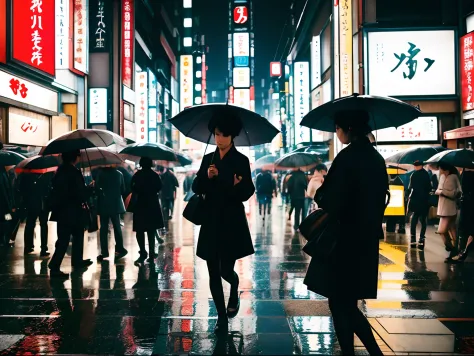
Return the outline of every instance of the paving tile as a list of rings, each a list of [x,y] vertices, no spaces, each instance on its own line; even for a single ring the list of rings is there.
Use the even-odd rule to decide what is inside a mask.
[[[380,323],[389,334],[405,334],[428,335],[453,335],[453,333],[437,319],[413,319],[391,318],[377,318],[376,320]]]

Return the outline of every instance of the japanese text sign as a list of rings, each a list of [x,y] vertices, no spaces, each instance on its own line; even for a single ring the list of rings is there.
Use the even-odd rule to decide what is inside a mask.
[[[12,40],[13,46],[13,58],[27,65],[53,76],[55,75],[55,34],[55,0],[15,0],[13,3],[13,36]]]
[[[70,18],[69,9],[69,0],[56,0],[56,8],[55,12],[56,20],[56,69],[69,69],[69,22]]]
[[[194,91],[193,82],[194,77],[193,66],[193,55],[182,55],[180,58],[180,106],[181,110],[182,110],[193,105],[193,95]]]
[[[90,52],[108,52],[110,47],[110,37],[112,30],[111,22],[112,12],[110,0],[92,0],[89,5],[89,24]]]
[[[464,35],[460,40],[460,60],[461,86],[462,106],[462,110],[465,111],[474,110],[474,93],[473,89],[474,83],[474,32]]]
[[[133,57],[134,51],[134,44],[135,38],[134,34],[135,30],[134,21],[134,0],[122,0],[122,74],[123,84],[132,89],[132,83],[134,68],[134,61]]]
[[[26,104],[30,105],[53,112],[57,112],[58,108],[58,93],[33,83],[20,77],[14,76],[4,71],[0,71],[0,96]]]
[[[88,53],[89,49],[88,44],[87,28],[88,20],[88,13],[87,9],[88,5],[88,0],[74,0],[74,31],[73,40],[74,68],[84,73],[88,73]]]
[[[353,91],[353,87],[352,42],[352,0],[339,0],[339,25],[340,63],[339,70],[340,68],[340,96],[342,97],[350,95]]]
[[[310,110],[309,71],[309,62],[295,62],[294,65],[294,115],[296,126],[296,131],[295,138],[296,144],[303,142],[310,142],[310,130],[299,125],[302,119]]]
[[[141,143],[148,142],[148,79],[147,72],[138,72],[137,75],[137,82],[135,90],[136,95],[135,108],[135,120],[137,133],[136,140],[137,143]]]
[[[9,109],[8,125],[9,129],[9,142],[15,144],[19,144],[35,146],[44,146],[50,140],[50,117],[34,113],[13,107]]]
[[[394,31],[368,32],[368,61],[367,65],[368,85],[368,94],[386,96],[415,96],[438,95],[456,95],[455,32],[452,30],[420,30],[418,31]]]

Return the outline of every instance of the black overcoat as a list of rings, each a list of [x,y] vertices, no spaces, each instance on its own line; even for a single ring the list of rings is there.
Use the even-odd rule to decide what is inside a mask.
[[[326,297],[339,297],[344,296],[354,299],[369,299],[377,297],[379,252],[379,240],[385,207],[386,195],[388,188],[388,178],[384,160],[367,139],[354,142],[340,152],[335,159],[323,184],[318,190],[315,198],[320,208],[324,209],[340,226],[337,245],[333,254],[326,260],[312,259],[304,282],[310,290]]]
[[[150,232],[164,227],[164,222],[159,197],[159,193],[162,187],[161,179],[157,173],[150,169],[143,169],[136,172],[132,179],[131,187],[132,191],[133,199],[136,199],[133,212],[133,231]]]
[[[251,176],[250,164],[248,158],[232,147],[228,153],[220,160],[219,150],[204,157],[199,171],[193,183],[192,190],[197,194],[205,194],[206,219],[201,226],[197,248],[197,256],[205,260],[216,258],[225,259],[239,259],[254,253],[254,249],[243,203],[249,199],[255,192],[255,188]],[[212,161],[215,165],[219,172],[217,177],[208,179],[208,169]],[[234,175],[243,177],[241,182],[234,186]]]
[[[408,189],[410,193],[408,207],[409,211],[412,212],[422,214],[427,214],[430,206],[430,194],[432,189],[431,180],[429,174],[425,169],[421,169],[421,170],[413,172],[410,178],[409,188]]]

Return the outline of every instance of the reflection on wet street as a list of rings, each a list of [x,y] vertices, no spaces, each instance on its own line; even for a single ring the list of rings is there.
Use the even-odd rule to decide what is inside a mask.
[[[178,202],[164,245],[159,246],[156,264],[137,267],[133,262],[139,255],[129,216],[126,217],[124,236],[129,255],[115,264],[113,260],[94,264],[84,273],[73,273],[68,281],[50,281],[47,267],[48,259],[39,258],[39,225],[37,233],[35,253],[23,257],[23,226],[19,232],[15,247],[2,256],[0,272],[0,344],[3,354],[34,353],[89,354],[333,354],[339,351],[326,300],[307,290],[303,282],[309,259],[301,250],[304,240],[294,233],[284,208],[279,205],[265,222],[257,215],[253,199],[248,206],[249,222],[257,254],[238,261],[235,267],[240,279],[241,307],[238,316],[232,321],[228,338],[217,339],[213,332],[217,314],[209,292],[206,264],[195,256],[198,229],[181,217],[182,203]],[[471,350],[473,333],[460,335],[472,326],[474,318],[474,267],[468,260],[464,265],[448,265],[443,262],[445,255],[439,237],[430,231],[425,251],[410,250],[405,236],[391,235],[380,245],[380,266],[379,299],[363,301],[359,307],[371,318],[438,318],[460,337],[457,342],[458,351]],[[96,233],[86,235],[84,258],[95,259],[99,253]],[[51,223],[49,247],[53,250],[55,239],[55,225]],[[62,267],[65,272],[71,272],[69,250]],[[383,341],[378,337],[379,343],[389,352]],[[230,288],[224,283],[227,297]],[[361,353],[366,352],[358,343]]]

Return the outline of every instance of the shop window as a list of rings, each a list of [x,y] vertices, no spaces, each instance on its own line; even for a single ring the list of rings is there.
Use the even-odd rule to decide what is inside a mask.
[[[124,119],[129,121],[134,122],[133,107],[131,104],[125,103],[124,104]]]

